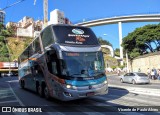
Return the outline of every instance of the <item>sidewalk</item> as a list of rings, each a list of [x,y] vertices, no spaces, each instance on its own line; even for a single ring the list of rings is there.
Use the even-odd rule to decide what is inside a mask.
[[[159,83],[160,85],[160,80],[151,80],[150,78],[150,82],[153,83]]]
[[[125,89],[132,93],[142,94],[146,95],[159,96],[160,96],[160,89],[156,89],[146,88],[132,87],[126,86],[112,85],[110,84],[108,85],[109,87],[118,88]]]

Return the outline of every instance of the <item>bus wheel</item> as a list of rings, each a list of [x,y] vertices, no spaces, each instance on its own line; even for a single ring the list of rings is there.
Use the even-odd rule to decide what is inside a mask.
[[[20,85],[23,90],[25,87],[25,82],[24,81],[20,81]]]
[[[135,85],[136,83],[136,81],[134,80],[132,80],[132,84]]]
[[[44,89],[44,95],[47,100],[51,99],[50,98],[49,89],[48,91],[47,85]]]
[[[42,98],[43,96],[43,90],[41,86],[39,84],[38,89],[38,93]]]

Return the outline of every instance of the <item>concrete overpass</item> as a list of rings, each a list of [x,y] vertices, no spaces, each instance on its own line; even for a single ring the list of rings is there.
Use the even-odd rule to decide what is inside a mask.
[[[158,14],[146,14],[138,15],[122,16],[116,16],[109,18],[105,18],[93,20],[82,22],[76,24],[74,25],[79,25],[89,27],[98,26],[102,25],[113,24],[118,23],[119,31],[120,51],[120,56],[123,60],[123,48],[121,47],[122,41],[122,23],[135,22],[160,22],[160,13]],[[121,64],[123,65],[123,61]]]
[[[138,15],[122,16],[116,16],[109,18],[105,18],[93,20],[82,22],[76,24],[74,25],[79,25],[88,27],[97,26],[109,24],[113,24],[121,22],[123,23],[134,22],[155,22],[153,21],[158,22],[160,22],[160,13],[158,14],[150,14]]]

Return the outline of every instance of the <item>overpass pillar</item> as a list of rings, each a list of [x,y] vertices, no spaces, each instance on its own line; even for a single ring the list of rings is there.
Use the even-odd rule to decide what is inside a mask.
[[[122,59],[121,64],[122,66],[123,64],[123,47],[121,46],[122,42],[122,22],[118,22],[118,28],[119,34],[119,38],[120,52],[120,58]]]

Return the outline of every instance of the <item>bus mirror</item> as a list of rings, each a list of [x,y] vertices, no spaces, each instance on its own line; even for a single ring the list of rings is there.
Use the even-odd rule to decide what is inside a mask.
[[[65,70],[66,69],[66,65],[64,61],[65,60],[61,60],[62,66]]]
[[[100,70],[100,62],[98,61],[94,61],[94,66],[95,70]]]

